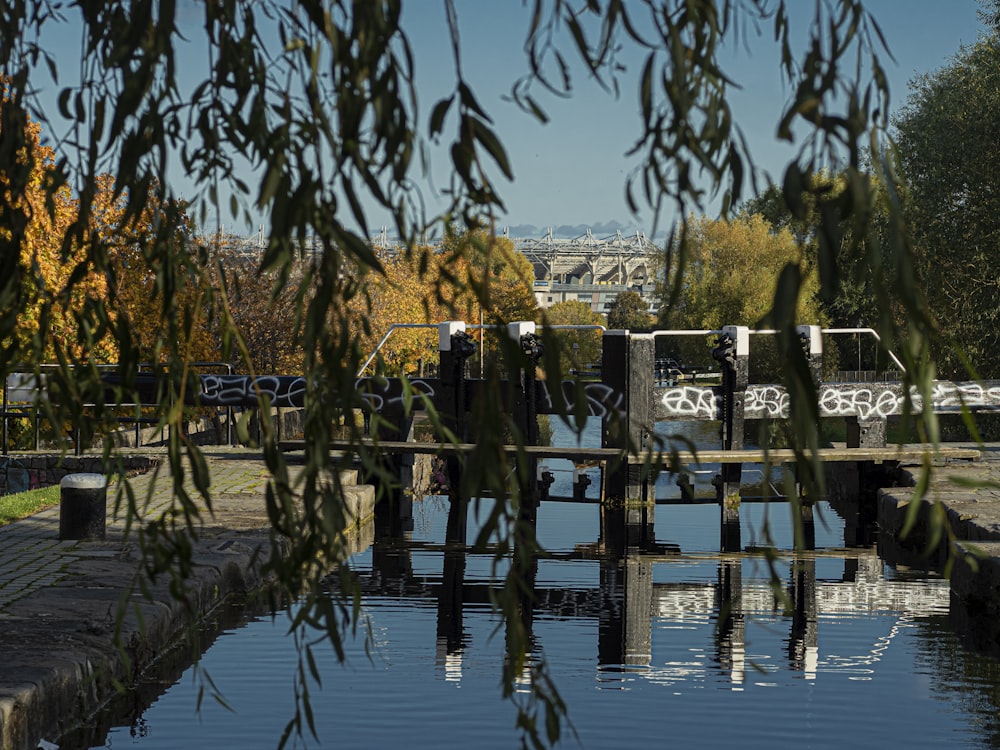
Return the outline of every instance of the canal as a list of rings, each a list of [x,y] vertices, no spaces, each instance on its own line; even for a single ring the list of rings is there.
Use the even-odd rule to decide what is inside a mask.
[[[744,554],[720,555],[717,505],[658,505],[644,541],[623,555],[607,552],[598,505],[548,502],[538,512],[538,537],[551,555],[538,563],[532,624],[532,654],[543,659],[569,711],[561,747],[610,748],[637,746],[775,748],[1000,747],[1000,671],[995,660],[966,650],[950,625],[948,584],[934,576],[889,565],[878,556],[876,544],[845,545],[845,521],[825,502],[817,510],[816,551],[794,556],[787,506],[779,503],[746,504],[742,514]],[[346,642],[347,664],[337,664],[325,646],[314,646],[322,685],[308,685],[318,740],[307,735],[300,747],[512,748],[518,746],[514,707],[499,696],[505,653],[504,633],[489,603],[492,556],[443,550],[448,504],[443,497],[430,497],[414,505],[414,529],[403,540],[378,537],[351,560],[364,589],[363,610],[371,628],[368,649],[363,632]],[[288,635],[289,611],[255,617],[218,633],[197,667],[156,677],[147,688],[152,702],[138,701],[118,716],[102,716],[99,740],[84,732],[62,740],[59,747],[154,748],[202,747],[275,748],[294,713],[298,659],[295,640]],[[554,462],[552,495],[571,495],[571,468]],[[762,547],[781,550],[774,564],[777,588]],[[663,477],[657,494],[668,497],[677,488]],[[213,684],[227,705],[211,697]],[[569,440],[557,427],[556,443]]]

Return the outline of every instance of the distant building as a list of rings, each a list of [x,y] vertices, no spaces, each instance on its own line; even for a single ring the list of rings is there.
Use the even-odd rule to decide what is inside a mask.
[[[655,314],[658,304],[656,297],[656,271],[661,250],[639,232],[633,237],[625,237],[619,232],[613,237],[597,239],[588,230],[585,235],[574,239],[556,239],[550,232],[540,240],[514,240],[516,248],[532,262],[535,272],[534,293],[539,306],[544,308],[568,300],[581,301],[590,305],[592,311],[605,314],[610,303],[621,291],[632,290],[638,292],[647,303],[650,311]]]
[[[656,314],[658,306],[656,295],[656,276],[662,251],[639,231],[633,236],[624,236],[619,230],[614,236],[595,238],[589,229],[584,235],[573,239],[555,238],[551,229],[540,239],[512,239],[516,249],[531,261],[535,276],[533,290],[538,306],[544,308],[569,300],[585,302],[597,313],[606,313],[611,302],[621,291],[632,290],[638,292],[647,303],[650,312]],[[208,239],[226,248],[231,254],[259,257],[266,245],[267,239],[262,225],[257,233],[248,237],[219,234]],[[400,249],[399,241],[389,237],[384,227],[379,235],[370,240],[377,252],[392,254]],[[312,242],[307,241],[307,249],[311,248]]]

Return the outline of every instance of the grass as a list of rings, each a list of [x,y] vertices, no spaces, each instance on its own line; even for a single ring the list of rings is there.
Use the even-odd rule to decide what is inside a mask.
[[[58,484],[52,486],[4,496],[0,496],[0,526],[6,525],[12,522],[26,517],[57,504],[60,499],[60,488]]]

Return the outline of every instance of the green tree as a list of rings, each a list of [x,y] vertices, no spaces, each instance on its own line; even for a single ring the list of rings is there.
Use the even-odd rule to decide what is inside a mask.
[[[588,369],[590,365],[600,361],[602,343],[600,328],[591,330],[559,330],[557,337],[562,355],[561,362],[563,375],[568,374],[573,370],[579,371]],[[606,321],[601,314],[593,312],[589,304],[575,300],[566,300],[552,305],[540,311],[539,318],[544,325],[557,326],[605,326]]]
[[[949,66],[917,78],[905,104],[893,122],[902,173],[908,188],[909,223],[919,255],[919,268],[929,296],[929,305],[949,340],[937,350],[939,363],[945,373],[953,375],[962,369],[961,352],[980,368],[980,375],[994,377],[1000,372],[992,357],[1000,340],[1000,281],[994,271],[1000,260],[1000,196],[995,188],[1000,182],[1000,35],[993,33],[982,37],[975,45],[961,49]]]
[[[872,201],[861,242],[854,242],[852,221],[841,218],[842,209],[840,202],[847,181],[844,172],[832,175],[824,171],[809,176],[801,205],[796,214],[788,207],[781,187],[771,184],[763,192],[740,205],[745,214],[762,216],[771,226],[773,234],[783,230],[791,232],[811,265],[817,265],[824,256],[820,251],[819,227],[831,226],[837,251],[831,256],[835,263],[826,275],[836,282],[818,290],[818,301],[826,324],[835,328],[875,328],[879,322],[880,308],[887,308],[886,301],[890,303],[894,321],[898,320],[893,279],[895,275],[892,247],[887,241],[887,196],[880,184],[872,180],[870,194]],[[832,343],[838,361],[856,361],[855,339],[841,335],[827,341],[827,353]],[[885,364],[885,352],[875,347],[865,347],[863,363],[857,369],[877,369]],[[872,275],[864,258],[870,254],[877,257],[883,272],[879,275]]]
[[[609,328],[642,332],[650,330],[655,322],[654,316],[649,313],[648,305],[638,292],[631,290],[626,290],[618,294],[609,304],[607,318]]]
[[[446,0],[452,66],[449,92],[425,110],[415,91],[415,62],[400,0],[374,2],[245,0],[197,5],[200,21],[188,25],[179,17],[193,6],[158,0],[74,4],[55,11],[49,0],[33,0],[0,6],[0,73],[9,93],[0,112],[0,212],[6,227],[0,238],[0,369],[8,369],[14,355],[38,362],[45,354],[39,343],[11,344],[29,281],[19,263],[31,215],[26,203],[30,169],[21,161],[28,112],[45,113],[62,151],[45,189],[50,200],[68,183],[78,199],[77,219],[60,231],[63,248],[79,247],[98,275],[113,268],[108,247],[90,233],[98,174],[110,172],[125,203],[120,225],[129,227],[155,202],[141,260],[158,296],[155,350],[165,352],[169,377],[160,404],[170,424],[170,470],[176,503],[161,514],[176,525],[134,526],[150,575],[173,575],[176,590],[183,591],[199,506],[184,480],[194,476],[197,493],[210,496],[200,452],[184,437],[182,397],[192,371],[186,341],[197,318],[173,304],[197,270],[177,243],[190,242],[188,212],[202,225],[225,209],[256,224],[256,213],[266,215],[271,233],[259,266],[297,288],[307,407],[304,435],[311,448],[298,486],[291,486],[275,432],[264,424],[261,446],[274,479],[268,494],[275,541],[267,572],[300,598],[302,621],[323,623],[335,647],[343,624],[354,622],[358,610],[341,539],[348,517],[339,487],[327,479],[337,458],[327,450],[334,426],[362,403],[352,384],[363,353],[353,326],[359,314],[352,306],[385,268],[367,241],[371,211],[387,213],[408,257],[419,258],[417,237],[444,231],[446,225],[493,226],[504,207],[502,194],[515,173],[493,120],[464,74],[456,4]],[[784,80],[794,94],[774,119],[777,135],[801,146],[783,181],[785,198],[794,209],[809,190],[805,177],[829,162],[847,165],[842,210],[862,222],[872,189],[862,170],[861,145],[883,137],[888,100],[877,25],[857,0],[804,5],[786,0],[725,2],[535,0],[524,34],[528,75],[512,83],[512,100],[541,123],[550,97],[574,94],[576,62],[604,89],[619,92],[622,54],[639,58],[635,101],[641,131],[632,150],[640,165],[623,186],[631,208],[685,217],[718,196],[726,210],[741,200],[754,167],[727,98],[741,71],[725,64],[720,50],[731,48],[747,25],[771,29]],[[540,551],[531,525],[519,518],[517,477],[499,444],[512,427],[497,372],[490,371],[473,407],[484,428],[465,474],[468,495],[501,498],[481,535],[509,554],[496,595],[509,653],[501,692],[516,701],[525,744],[553,744],[559,739],[563,707],[542,662],[529,658],[529,637],[518,604]],[[816,446],[816,418],[802,393],[812,387],[792,323],[807,275],[793,264],[782,268],[769,309],[790,366],[785,381],[793,393],[795,445]],[[904,358],[908,375],[926,394],[931,370],[926,361],[928,323],[915,287],[903,278],[899,287],[906,327]],[[139,349],[128,325],[119,325],[98,299],[77,322],[83,338],[109,332],[126,363],[139,361]],[[495,309],[492,277],[448,272],[434,293],[448,303],[471,291],[487,316]],[[53,82],[52,33],[69,29],[80,34],[80,80],[70,85]],[[421,189],[434,190],[426,160],[437,143],[449,161],[448,203],[440,217],[427,218]],[[51,377],[71,394],[100,391],[99,374],[70,351],[61,371]],[[175,159],[196,184],[189,207],[161,179]],[[204,49],[203,78],[188,88],[178,77],[191,43]],[[308,244],[317,251],[312,269],[300,282],[291,273]],[[82,400],[61,399],[50,406],[66,419],[79,419]],[[521,702],[514,683],[529,668],[534,700]],[[366,469],[379,474],[380,460],[354,435]],[[820,271],[833,265],[833,242],[820,242]],[[41,98],[47,84],[60,86],[57,112]],[[472,243],[461,250],[475,266],[485,255]],[[891,206],[890,230],[898,241],[907,242]],[[240,330],[226,320],[223,335],[240,345]],[[329,605],[331,566],[343,576]],[[131,493],[121,511],[142,518]],[[305,731],[308,713],[302,712],[290,728]],[[679,289],[685,274],[671,276]]]
[[[688,264],[677,303],[671,307],[664,306],[665,328],[717,330],[726,325],[740,325],[755,328],[771,328],[777,319],[775,299],[783,274],[792,273],[798,277],[797,295],[786,324],[822,324],[824,320],[818,301],[818,274],[813,263],[789,229],[772,230],[772,225],[761,216],[742,214],[727,220],[714,220],[707,217],[690,217],[683,250],[677,247],[673,253],[676,258],[683,252]],[[760,356],[765,341],[754,340],[755,355],[751,362],[755,379],[771,381],[783,376],[772,349],[772,356]],[[691,343],[684,343],[685,355],[695,361],[700,358],[690,351]],[[668,286],[677,270],[668,268]]]

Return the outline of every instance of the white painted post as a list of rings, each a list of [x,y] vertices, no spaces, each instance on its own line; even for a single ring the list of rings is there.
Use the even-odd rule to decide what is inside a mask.
[[[106,531],[106,494],[107,480],[103,474],[91,473],[79,473],[66,475],[60,482],[60,523],[59,536],[60,540],[104,539]]]
[[[457,333],[466,331],[466,323],[463,321],[447,321],[439,324],[439,352],[451,351],[452,347],[451,336]]]

